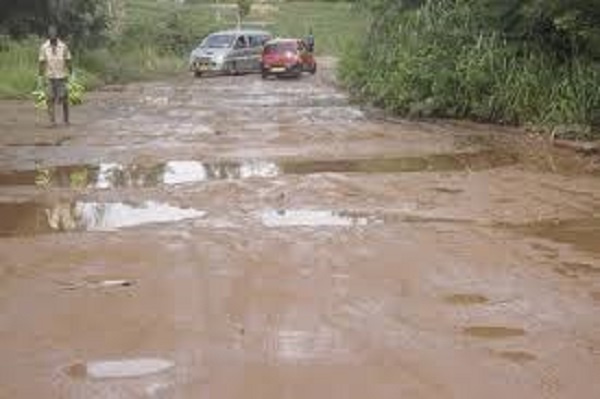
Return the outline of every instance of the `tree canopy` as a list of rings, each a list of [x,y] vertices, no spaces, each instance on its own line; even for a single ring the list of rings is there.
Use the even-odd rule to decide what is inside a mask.
[[[0,0],[0,33],[9,35],[15,38],[23,37],[30,34],[45,35],[50,25],[56,26],[61,36],[71,38],[75,45],[92,45],[101,41],[106,25],[105,8],[105,2],[101,0]]]

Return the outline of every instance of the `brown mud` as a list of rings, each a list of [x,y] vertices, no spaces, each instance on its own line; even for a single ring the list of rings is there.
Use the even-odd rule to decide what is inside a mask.
[[[50,129],[29,103],[0,101],[0,398],[424,398],[600,398],[600,317],[600,183],[597,159],[554,148],[544,140],[504,128],[453,122],[384,121],[372,119],[333,85],[325,65],[318,75],[297,80],[265,81],[252,75],[199,80],[183,77],[169,81],[126,86],[119,91],[90,94],[85,105],[73,110],[73,126]]]

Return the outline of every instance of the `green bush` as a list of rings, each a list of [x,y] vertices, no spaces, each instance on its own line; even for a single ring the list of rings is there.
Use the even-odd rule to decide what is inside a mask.
[[[340,77],[355,94],[397,113],[413,116],[431,116],[461,118],[512,124],[531,124],[550,128],[563,124],[580,125],[583,131],[599,123],[597,114],[600,107],[600,70],[589,55],[551,50],[531,40],[517,41],[501,29],[492,29],[488,26],[482,26],[480,15],[474,11],[469,1],[446,0],[430,1],[421,2],[411,9],[390,13],[387,7],[377,19],[368,36],[357,48],[347,51],[341,63]]]
[[[0,51],[0,97],[15,98],[22,98],[29,94],[36,86],[36,79],[38,71],[38,66],[37,62],[39,41],[34,39],[29,39],[18,42],[10,41],[6,38],[1,38],[2,45]]]

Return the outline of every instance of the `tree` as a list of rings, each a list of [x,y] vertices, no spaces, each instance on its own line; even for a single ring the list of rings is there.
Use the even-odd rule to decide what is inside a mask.
[[[239,17],[240,21],[250,14],[251,9],[253,1],[254,0],[237,0],[238,10]]]
[[[7,34],[14,38],[19,38],[30,34],[45,35],[50,25],[56,25],[61,36],[71,38],[73,45],[78,46],[98,44],[102,40],[106,25],[106,0],[1,0],[0,9],[0,34]]]

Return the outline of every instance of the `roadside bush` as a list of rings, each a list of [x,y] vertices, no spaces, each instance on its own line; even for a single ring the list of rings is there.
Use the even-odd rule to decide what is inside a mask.
[[[35,88],[37,72],[37,55],[38,57],[37,48],[40,41],[33,39],[29,39],[18,42],[6,39],[5,37],[0,39],[1,44],[0,51],[0,96],[3,97],[13,98],[22,97],[33,90]]]
[[[592,57],[578,52],[583,46],[575,46],[569,50],[559,51],[540,45],[534,40],[517,40],[501,30],[482,25],[480,15],[472,9],[472,2],[453,0],[430,1],[412,3],[413,8],[389,12],[389,7],[377,17],[368,36],[358,48],[347,51],[341,63],[341,78],[355,94],[396,113],[412,116],[467,118],[483,121],[513,124],[530,124],[551,128],[560,125],[580,125],[582,131],[589,131],[589,127],[599,124],[597,112],[600,108],[600,70]]]

